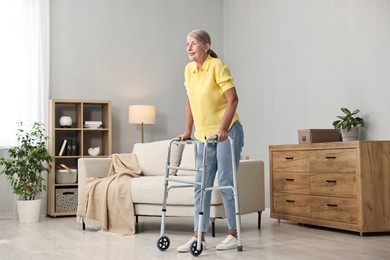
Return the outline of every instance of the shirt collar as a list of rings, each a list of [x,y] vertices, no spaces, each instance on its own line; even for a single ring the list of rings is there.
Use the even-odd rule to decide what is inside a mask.
[[[212,58],[210,55],[208,55],[201,68],[198,70],[196,63],[197,62],[194,62],[193,71],[193,73],[195,73],[201,70],[208,71],[208,70],[210,66],[210,62]]]

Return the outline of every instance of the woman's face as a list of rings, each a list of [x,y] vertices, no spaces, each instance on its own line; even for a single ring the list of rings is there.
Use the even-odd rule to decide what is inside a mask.
[[[206,43],[206,44],[203,43],[190,36],[187,36],[187,53],[190,60],[202,65],[203,63],[206,59],[208,55],[208,51],[210,47],[210,44]]]

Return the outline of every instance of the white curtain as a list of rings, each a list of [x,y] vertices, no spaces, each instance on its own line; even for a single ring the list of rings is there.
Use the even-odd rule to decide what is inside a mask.
[[[29,128],[33,122],[39,121],[47,124],[47,112],[49,89],[49,0],[0,0],[0,94],[1,98],[0,107],[0,147],[5,147],[16,144],[16,123],[19,119]]]

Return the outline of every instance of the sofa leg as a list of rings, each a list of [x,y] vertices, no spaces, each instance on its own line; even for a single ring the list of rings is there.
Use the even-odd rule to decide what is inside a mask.
[[[212,226],[212,237],[215,237],[215,218],[210,218]]]
[[[82,221],[82,230],[85,230],[86,228],[85,223],[86,222]]]
[[[262,211],[258,212],[258,229],[261,229],[261,219]]]
[[[136,224],[138,224],[138,215],[134,216],[136,217],[135,221],[136,219]]]

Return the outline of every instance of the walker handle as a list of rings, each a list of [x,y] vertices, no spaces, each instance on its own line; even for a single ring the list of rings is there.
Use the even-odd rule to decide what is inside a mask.
[[[216,134],[212,136],[210,136],[210,137],[206,139],[205,143],[207,144],[208,143],[217,143],[218,137],[218,135]]]

